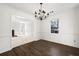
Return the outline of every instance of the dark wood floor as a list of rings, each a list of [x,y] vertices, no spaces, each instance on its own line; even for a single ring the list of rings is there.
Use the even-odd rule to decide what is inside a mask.
[[[14,48],[10,51],[0,54],[0,56],[79,56],[79,49],[77,48],[75,48],[63,45],[51,42],[43,40],[38,40],[40,41],[36,41],[26,44],[22,45],[18,47]]]

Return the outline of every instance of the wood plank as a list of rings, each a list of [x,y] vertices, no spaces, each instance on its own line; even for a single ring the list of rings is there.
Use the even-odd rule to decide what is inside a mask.
[[[43,40],[39,40],[37,41],[31,42],[20,46],[18,47],[13,48],[11,51],[8,51],[4,53],[0,54],[0,56],[79,56],[79,49],[77,48],[72,47],[59,44],[47,41]]]

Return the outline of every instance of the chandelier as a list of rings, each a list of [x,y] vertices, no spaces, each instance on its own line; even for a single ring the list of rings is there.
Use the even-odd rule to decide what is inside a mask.
[[[40,8],[37,13],[37,11],[35,11],[35,15],[34,13],[36,19],[43,20],[47,18],[52,12],[53,14],[53,11],[52,11],[48,13],[44,10],[42,8],[43,3],[40,3]]]

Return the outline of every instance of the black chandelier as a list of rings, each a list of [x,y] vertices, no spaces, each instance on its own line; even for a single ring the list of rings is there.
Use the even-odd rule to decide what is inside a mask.
[[[35,18],[40,20],[44,20],[45,19],[52,13],[54,12],[52,11],[48,13],[44,10],[42,8],[43,3],[40,3],[40,8],[38,12],[36,10],[35,13]]]

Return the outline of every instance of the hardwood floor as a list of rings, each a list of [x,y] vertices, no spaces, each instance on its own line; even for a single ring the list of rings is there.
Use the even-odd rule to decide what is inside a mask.
[[[18,47],[14,48],[10,51],[0,54],[0,56],[79,56],[79,49],[77,48],[75,48],[63,45],[51,42],[43,40],[38,40],[40,41],[36,41],[26,44],[22,45]]]

